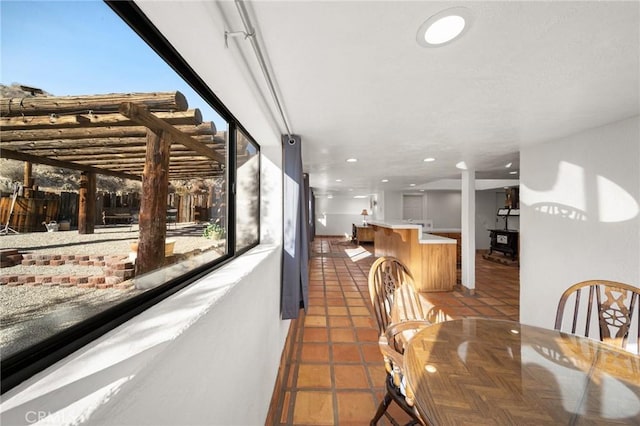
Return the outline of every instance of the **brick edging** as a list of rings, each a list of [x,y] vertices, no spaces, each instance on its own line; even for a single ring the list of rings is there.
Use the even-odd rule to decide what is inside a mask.
[[[45,254],[21,254],[16,250],[4,250],[0,251],[2,267],[20,264],[27,266],[59,266],[63,265],[94,266],[103,267],[103,274],[95,274],[91,275],[83,274],[74,275],[54,274],[39,275],[31,274],[0,274],[0,285],[6,285],[10,287],[18,286],[37,287],[41,286],[48,287],[58,286],[63,287],[93,288],[102,289],[110,288],[125,289],[131,288],[134,284],[130,281],[135,275],[135,269],[133,263],[124,255],[115,256],[93,255],[67,255]]]

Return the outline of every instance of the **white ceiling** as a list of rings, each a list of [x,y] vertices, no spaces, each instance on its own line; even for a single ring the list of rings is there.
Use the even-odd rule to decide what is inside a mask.
[[[364,194],[384,189],[409,189],[412,182],[417,190],[438,179],[460,178],[460,171],[454,166],[462,160],[477,171],[478,178],[513,178],[504,166],[511,161],[517,171],[521,146],[539,143],[639,114],[640,2],[542,2],[322,1],[245,2],[292,131],[302,137],[304,166],[317,195],[351,190]],[[474,18],[471,29],[459,40],[440,48],[422,48],[416,42],[417,28],[429,17],[452,6],[467,6]],[[238,31],[239,15],[233,2],[217,4],[226,24]],[[263,79],[258,68],[250,71],[255,80]],[[281,119],[275,118],[282,133],[287,133]],[[424,163],[424,157],[436,157],[436,162]],[[359,160],[356,164],[344,161],[351,156]]]

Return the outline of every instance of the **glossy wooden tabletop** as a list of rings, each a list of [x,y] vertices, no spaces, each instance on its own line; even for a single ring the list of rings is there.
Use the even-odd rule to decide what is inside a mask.
[[[415,394],[415,404],[424,419],[434,425],[503,425],[545,424],[561,425],[578,424],[640,424],[640,357],[590,339],[512,322],[475,318],[468,318],[433,325],[422,330],[413,337],[405,350],[405,372],[408,382]]]

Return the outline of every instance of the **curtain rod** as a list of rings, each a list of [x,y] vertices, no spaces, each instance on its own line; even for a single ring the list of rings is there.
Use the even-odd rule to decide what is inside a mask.
[[[249,38],[255,55],[257,59],[279,113],[287,132],[287,136],[291,136],[293,134],[290,128],[288,121],[285,116],[281,103],[276,92],[274,84],[265,62],[264,57],[255,37],[255,32],[243,3],[241,0],[234,0],[245,29],[245,38]]]

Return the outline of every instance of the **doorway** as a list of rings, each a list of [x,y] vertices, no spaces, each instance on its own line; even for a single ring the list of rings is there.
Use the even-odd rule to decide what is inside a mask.
[[[403,194],[403,204],[402,220],[410,220],[423,221],[423,196],[421,195]]]

